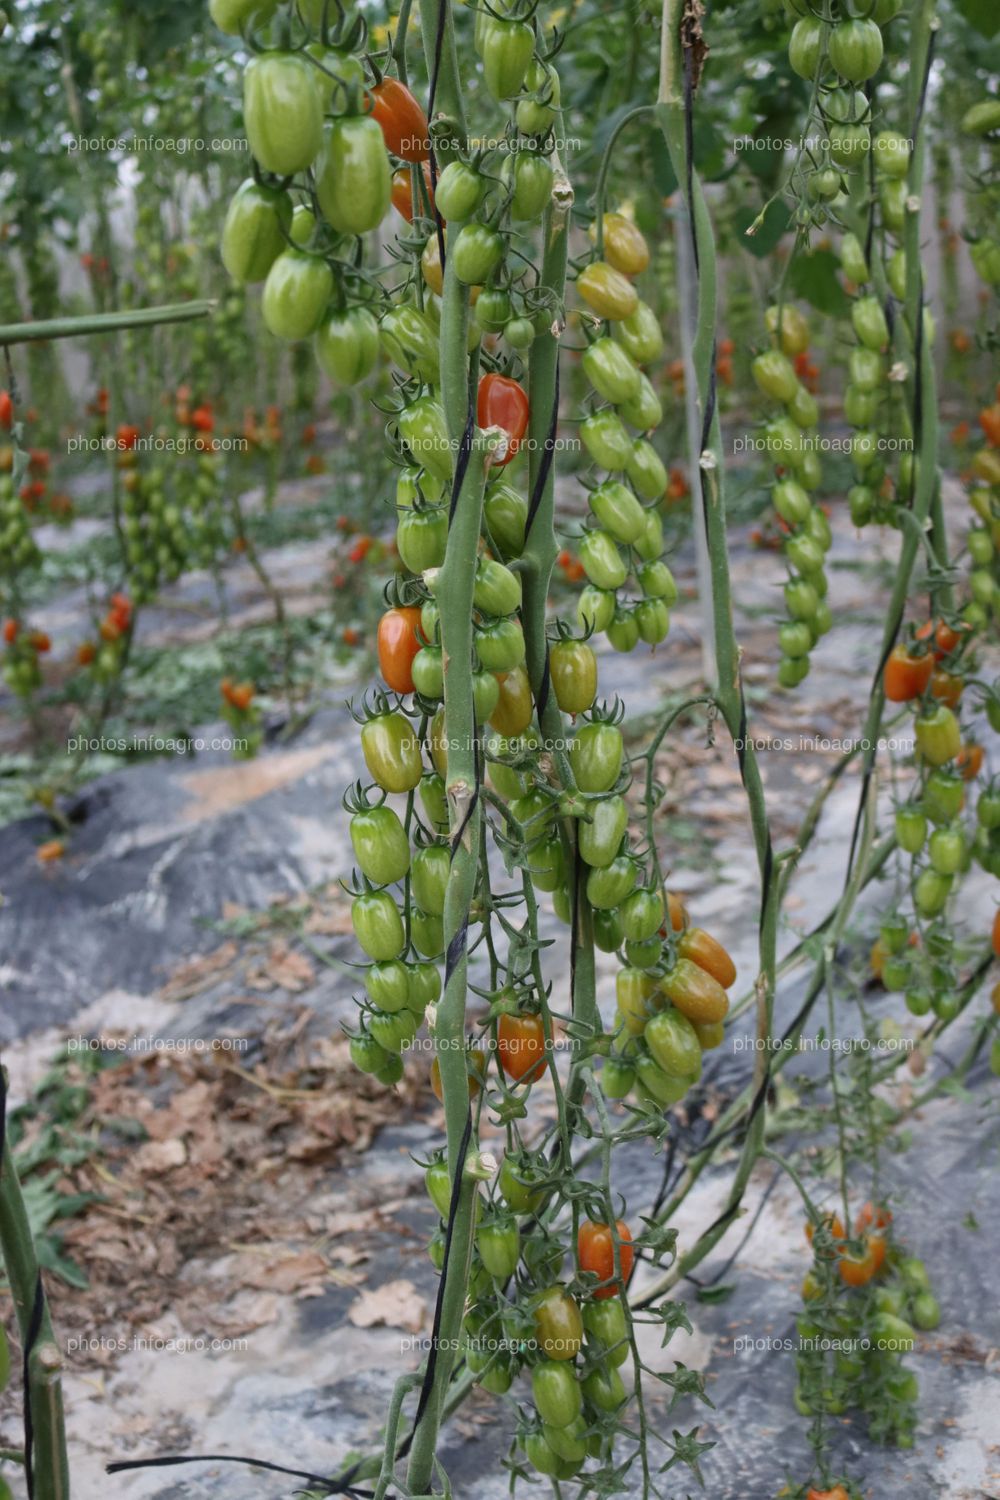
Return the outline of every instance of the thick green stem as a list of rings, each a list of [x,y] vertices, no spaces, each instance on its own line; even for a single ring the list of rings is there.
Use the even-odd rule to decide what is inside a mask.
[[[114,332],[124,329],[193,320],[212,314],[217,304],[212,300],[201,300],[114,313],[94,314],[0,326],[0,346],[12,344]]]
[[[707,436],[700,458],[703,511],[710,563],[719,708],[737,748],[748,803],[761,881],[761,907],[759,933],[759,970],[756,982],[758,1048],[752,1085],[753,1102],[746,1138],[724,1211],[674,1268],[680,1276],[700,1261],[724,1234],[736,1215],[754,1163],[763,1144],[775,982],[777,921],[780,891],[779,871],[774,862],[763,787],[753,745],[748,735],[740,671],[740,655],[733,626],[723,482],[724,458],[720,424],[713,397],[716,330],[717,273],[713,229],[699,178],[688,158],[685,119],[684,54],[681,35],[685,12],[684,0],[664,0],[660,86],[657,114],[675,173],[685,192],[697,275],[698,315],[693,354],[701,418]]]
[[[68,1500],[70,1489],[63,1416],[61,1381],[62,1357],[55,1340],[47,1303],[43,1301],[39,1326],[28,1360],[28,1381],[33,1427],[34,1500]],[[0,1173],[0,1246],[15,1309],[22,1346],[32,1337],[32,1323],[40,1277],[26,1209],[9,1145],[5,1142]]]
[[[468,1148],[469,1095],[466,1052],[467,930],[478,870],[482,817],[472,672],[473,638],[473,598],[488,448],[473,436],[465,472],[451,515],[445,559],[437,586],[444,667],[444,713],[451,862],[444,909],[444,943],[447,956],[445,985],[434,1029],[446,1120],[448,1163],[452,1182],[462,1183],[452,1221],[432,1388],[415,1432],[408,1470],[409,1489],[418,1496],[430,1490],[437,1437],[460,1334],[473,1246],[475,1181],[463,1174]],[[467,288],[460,283],[448,259],[444,279],[441,332],[441,385],[449,436],[459,464],[469,441],[470,381],[467,341],[469,308]]]

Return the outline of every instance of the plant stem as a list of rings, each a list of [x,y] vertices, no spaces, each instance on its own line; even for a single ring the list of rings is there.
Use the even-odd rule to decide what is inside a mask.
[[[38,321],[0,326],[0,346],[12,344],[114,332],[124,329],[193,320],[211,314],[217,306],[216,301],[208,299],[160,306],[135,310]]]

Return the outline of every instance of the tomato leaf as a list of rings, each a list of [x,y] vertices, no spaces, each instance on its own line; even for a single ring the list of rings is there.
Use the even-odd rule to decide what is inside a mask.
[[[955,0],[955,7],[979,34],[989,39],[1000,33],[1000,13],[994,0]]]
[[[822,312],[830,316],[845,317],[849,315],[850,303],[837,276],[839,265],[837,258],[831,250],[818,250],[796,256],[792,263],[789,274],[789,288],[793,295],[801,297]]]

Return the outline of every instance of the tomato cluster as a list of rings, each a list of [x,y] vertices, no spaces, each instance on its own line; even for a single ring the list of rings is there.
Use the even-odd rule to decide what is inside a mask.
[[[866,1413],[872,1438],[904,1447],[913,1446],[918,1388],[916,1376],[902,1362],[915,1343],[914,1329],[931,1330],[939,1326],[940,1310],[922,1261],[906,1254],[894,1236],[891,1212],[885,1204],[865,1203],[856,1216],[850,1236],[836,1213],[806,1226],[814,1258],[802,1288],[804,1308],[796,1323],[800,1342],[796,1357],[798,1383],[794,1398],[801,1415],[839,1415],[854,1407]]]
[[[51,648],[49,636],[42,631],[25,629],[16,618],[10,617],[3,622],[2,637],[4,648],[2,670],[4,679],[13,692],[25,699],[29,698],[42,683],[40,657],[48,653]]]
[[[580,423],[579,436],[587,455],[606,477],[586,475],[590,516],[577,550],[588,581],[577,604],[577,620],[586,631],[605,632],[613,649],[627,653],[641,640],[653,648],[667,637],[678,588],[662,555],[664,547],[661,506],[668,487],[667,469],[648,436],[663,420],[660,400],[644,368],[660,358],[664,336],[654,310],[640,298],[633,279],[646,269],[651,255],[641,231],[624,213],[603,214],[600,236],[602,256],[587,261],[576,277],[576,290],[585,309],[582,315],[589,341],[581,362],[596,403]],[[618,594],[632,576],[640,597],[631,601]],[[596,226],[591,227],[591,238],[598,241]]]
[[[822,471],[817,447],[818,403],[798,375],[800,357],[808,351],[809,325],[801,311],[792,303],[769,306],[765,319],[773,347],[757,355],[750,368],[760,392],[784,406],[782,415],[769,421],[764,430],[764,446],[778,470],[770,495],[781,531],[783,552],[791,570],[783,592],[788,618],[779,628],[779,642],[782,654],[777,680],[783,688],[794,688],[808,674],[810,650],[832,625],[823,560],[833,540],[825,511],[812,501],[811,494],[821,483]]]

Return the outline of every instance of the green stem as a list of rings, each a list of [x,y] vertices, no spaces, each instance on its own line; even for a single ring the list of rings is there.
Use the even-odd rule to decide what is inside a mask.
[[[45,320],[0,326],[0,346],[12,344],[114,332],[124,329],[187,321],[207,316],[218,306],[214,300],[200,300],[128,311]]]

